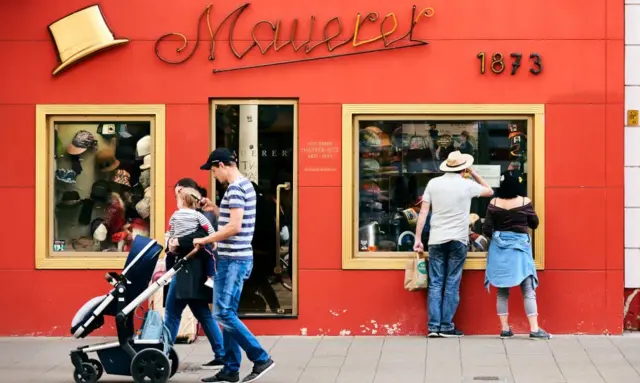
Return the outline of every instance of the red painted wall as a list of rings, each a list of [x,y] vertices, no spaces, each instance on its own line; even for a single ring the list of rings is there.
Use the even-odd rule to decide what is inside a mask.
[[[180,177],[191,176],[204,183],[209,177],[197,167],[209,150],[209,98],[299,98],[299,145],[316,140],[341,141],[341,103],[544,103],[546,107],[546,208],[547,216],[546,271],[540,272],[539,305],[542,326],[554,333],[621,333],[623,322],[623,0],[540,0],[536,2],[436,0],[416,4],[418,8],[435,7],[436,15],[419,23],[415,35],[430,41],[430,46],[361,56],[213,75],[211,69],[240,65],[227,47],[225,27],[219,38],[216,62],[208,61],[207,42],[201,44],[193,59],[182,65],[171,67],[154,56],[154,41],[166,32],[183,32],[193,41],[198,17],[207,5],[205,1],[160,2],[148,0],[100,2],[106,18],[117,37],[131,38],[131,43],[87,60],[55,78],[50,75],[57,63],[46,25],[61,17],[92,3],[86,0],[41,2],[13,1],[0,4],[0,120],[3,142],[0,172],[0,232],[4,233],[0,255],[0,335],[67,335],[72,316],[86,300],[107,290],[100,271],[56,271],[34,270],[35,104],[56,103],[139,103],[166,104],[167,134],[167,189]],[[250,325],[258,334],[299,334],[304,327],[308,334],[371,333],[377,324],[380,335],[396,324],[399,334],[424,334],[426,325],[425,296],[402,290],[403,271],[341,271],[341,174],[304,173],[299,174],[299,275],[300,315],[298,320],[252,321]],[[251,25],[260,20],[283,19],[286,37],[293,17],[300,18],[300,40],[305,38],[312,13],[321,24],[338,15],[343,19],[345,34],[351,33],[357,12],[397,13],[399,34],[406,32],[414,0],[322,1],[255,0],[239,21],[236,36],[239,51],[248,45]],[[496,333],[495,294],[483,290],[483,272],[469,271],[464,274],[457,325],[468,333]],[[535,77],[522,68],[517,75],[479,75],[476,54],[480,52],[540,52],[546,69]],[[261,56],[256,49],[241,61],[248,64],[305,56],[288,48]],[[514,293],[511,302],[515,330],[526,331],[520,293]],[[241,2],[215,2],[212,17],[214,25]],[[363,37],[376,35],[380,27],[370,25],[363,28]],[[268,40],[268,32],[261,28],[257,35]],[[167,199],[167,216],[174,204]],[[315,40],[322,38],[318,27]],[[353,50],[349,44],[339,49]]]

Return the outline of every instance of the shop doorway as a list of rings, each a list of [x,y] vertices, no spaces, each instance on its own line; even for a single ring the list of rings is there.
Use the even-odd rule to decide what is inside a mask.
[[[288,100],[215,100],[211,104],[213,129],[212,147],[226,147],[238,155],[239,170],[252,181],[257,194],[256,227],[253,240],[254,266],[251,276],[245,283],[240,303],[239,317],[254,317],[297,316],[297,248],[296,244],[297,228],[297,102]],[[218,204],[227,187],[212,179],[212,188]]]

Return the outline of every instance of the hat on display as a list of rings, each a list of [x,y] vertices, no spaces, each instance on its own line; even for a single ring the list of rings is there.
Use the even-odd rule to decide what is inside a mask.
[[[146,135],[139,140],[136,145],[136,157],[141,158],[147,155],[151,154],[151,137],[150,135]]]
[[[102,218],[96,218],[91,222],[90,226],[90,230],[92,235],[94,239],[101,242],[106,240],[108,232],[107,228],[105,224],[105,220]]]
[[[237,162],[237,156],[226,148],[220,147],[211,152],[205,164],[201,165],[200,170],[211,170],[212,166],[221,163],[233,163]]]
[[[65,191],[62,196],[59,202],[59,206],[74,206],[80,203],[81,202],[81,198],[78,192],[74,190],[75,191]]]
[[[108,181],[102,180],[98,180],[92,185],[91,196],[90,194],[91,199],[98,201],[107,202],[108,197],[111,193],[111,187]]]
[[[480,235],[476,233],[472,233],[470,236],[472,251],[476,251],[483,252],[488,250],[488,242],[486,238],[482,235]]]
[[[397,250],[397,246],[395,242],[388,240],[381,240],[379,246],[379,250],[382,251],[395,251]]]
[[[139,234],[148,237],[149,235],[149,226],[147,222],[140,218],[135,218],[130,225],[130,229],[132,234],[133,239],[135,239],[135,236]]]
[[[376,173],[380,171],[380,165],[378,161],[374,159],[370,158],[367,158],[362,160],[361,169],[366,172]]]
[[[468,154],[463,154],[459,151],[452,151],[448,156],[446,160],[442,162],[440,166],[440,170],[444,172],[452,172],[461,171],[470,167],[471,167],[474,162],[474,157]]]
[[[360,131],[360,145],[366,147],[375,147],[380,146],[381,142],[381,140],[377,132],[373,131],[370,129],[364,129]]]
[[[144,197],[147,198],[151,198],[152,189],[149,187],[148,187],[144,189]]]
[[[115,151],[116,157],[120,160],[136,160],[135,148],[133,146],[133,142],[128,142],[124,139],[119,141]]]
[[[128,132],[127,128],[127,124],[119,124],[118,127],[118,134],[123,138],[130,138],[133,136]]]
[[[62,182],[70,184],[75,184],[76,182],[77,174],[74,170],[68,169],[56,169],[55,174],[56,179]]]
[[[115,136],[116,134],[116,125],[114,124],[100,124],[97,129],[97,133],[106,138],[110,138]]]
[[[115,39],[104,18],[99,5],[92,5],[64,17],[47,26],[54,42],[58,58],[59,64],[52,74],[55,75],[84,58],[90,56],[94,55],[106,49],[127,43],[130,40],[124,39]]]
[[[102,172],[108,172],[117,169],[121,162],[115,157],[115,152],[110,148],[106,148],[108,149],[103,149],[97,152],[95,156],[95,163],[97,168]]]
[[[148,169],[142,171],[139,177],[139,184],[143,186],[144,188],[148,188],[150,185],[150,170]]]
[[[400,251],[412,251],[415,243],[415,235],[413,232],[409,231],[405,231],[399,235],[397,245],[397,250]]]
[[[131,187],[130,179],[130,175],[127,171],[120,169],[118,169],[114,176],[112,180],[113,182],[127,187]]]
[[[67,147],[67,153],[74,155],[78,155],[84,153],[87,149],[96,148],[99,142],[94,138],[93,134],[88,131],[84,130],[79,130],[75,135],[71,143]]]
[[[73,249],[77,251],[93,251],[94,249],[94,242],[93,238],[92,238],[84,236],[83,237],[72,239],[71,242]]]
[[[478,214],[474,213],[471,213],[469,216],[469,225],[471,226],[475,224],[480,218]]]
[[[369,146],[392,146],[391,141],[389,137],[381,128],[374,126],[369,126],[362,131],[364,132],[371,132],[377,136],[377,140],[371,136],[367,136]],[[365,133],[366,136],[368,133]]]
[[[140,216],[144,219],[147,219],[150,215],[150,213],[151,201],[149,197],[144,197],[143,199],[136,204],[136,210]]]
[[[125,224],[125,206],[124,202],[118,193],[110,193],[110,202],[106,209],[106,225],[110,233],[115,233],[121,231],[121,230]]]
[[[146,155],[145,157],[144,155],[143,163],[144,164],[140,165],[140,169],[149,169],[151,166],[151,155]]]

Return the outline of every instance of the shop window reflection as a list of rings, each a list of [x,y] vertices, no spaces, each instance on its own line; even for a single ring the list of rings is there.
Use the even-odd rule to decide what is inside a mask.
[[[358,256],[371,257],[378,255],[385,257],[411,252],[413,247],[417,220],[425,187],[430,180],[443,174],[439,169],[440,163],[445,160],[450,152],[457,150],[473,156],[475,160],[474,167],[494,188],[499,185],[500,175],[508,171],[523,176],[524,184],[521,194],[530,196],[527,147],[528,119],[495,120],[490,118],[474,120],[454,119],[423,119],[374,120],[360,117],[356,119],[358,132],[358,156],[357,225],[356,245]],[[469,225],[469,257],[486,257],[488,241],[482,235],[482,224],[489,198],[475,198],[472,203]],[[422,235],[423,242],[428,244],[429,230],[429,216]]]

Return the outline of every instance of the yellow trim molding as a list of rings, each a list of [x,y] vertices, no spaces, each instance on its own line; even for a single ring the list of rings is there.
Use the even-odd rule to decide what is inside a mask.
[[[127,254],[123,253],[76,252],[54,253],[52,237],[53,222],[52,207],[54,202],[52,190],[53,174],[53,122],[58,121],[88,121],[105,120],[110,122],[123,121],[149,121],[151,125],[151,133],[153,149],[151,183],[153,187],[152,210],[150,230],[151,237],[164,244],[165,214],[165,105],[59,105],[36,105],[36,163],[35,260],[36,269],[123,269]]]
[[[544,104],[344,104],[342,111],[342,269],[378,269],[401,270],[405,268],[406,263],[414,254],[410,252],[377,252],[374,257],[368,252],[359,252],[356,245],[357,232],[358,206],[356,200],[359,186],[357,153],[358,149],[356,122],[362,120],[477,120],[497,120],[514,119],[527,120],[528,152],[528,193],[534,204],[540,219],[540,224],[534,235],[534,253],[536,269],[544,270],[545,258],[545,151]],[[486,253],[469,253],[464,269],[481,270],[486,269]]]

